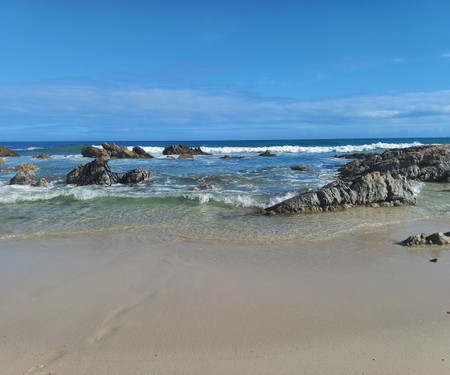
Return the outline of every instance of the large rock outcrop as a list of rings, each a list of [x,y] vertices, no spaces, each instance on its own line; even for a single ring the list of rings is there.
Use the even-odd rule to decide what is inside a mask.
[[[78,165],[66,176],[66,184],[74,184],[78,186],[91,185],[112,185],[113,183],[136,184],[151,178],[151,173],[148,171],[144,171],[140,168],[135,169],[126,173],[121,176],[119,174],[112,172],[108,164],[109,158],[101,158],[93,160],[92,162]]]
[[[19,157],[20,155],[15,151],[11,149],[6,146],[1,146],[0,149],[0,157]]]
[[[382,173],[389,173],[394,177],[403,176],[409,179],[425,182],[450,182],[450,144],[443,146],[420,146],[401,149],[394,149],[388,150],[380,154],[367,154],[364,159],[355,160],[341,167],[339,171],[339,178],[346,180],[350,180],[375,171]]]
[[[147,153],[144,149],[138,146],[134,147],[133,150],[130,150],[126,147],[118,145],[114,143],[111,145],[106,142],[102,142],[102,149],[92,146],[87,146],[83,147],[82,152],[83,157],[89,157],[98,159],[101,158],[129,158],[133,159],[154,158],[151,154]]]
[[[185,145],[181,144],[177,145],[172,145],[168,147],[166,147],[163,151],[163,155],[181,155],[185,154],[198,155],[212,155],[205,152],[199,147],[195,148],[191,148]]]
[[[261,211],[265,214],[311,212],[319,212],[342,209],[357,205],[386,206],[408,204],[415,204],[415,198],[408,180],[415,180],[425,182],[450,182],[450,144],[441,146],[421,146],[402,149],[392,149],[379,154],[360,154],[352,155],[358,159],[348,163],[339,169],[339,180],[320,188],[311,191],[301,192],[296,196]]]
[[[372,173],[357,178],[351,181],[337,180],[321,188],[302,192],[295,196],[271,207],[262,210],[262,213],[267,215],[274,214],[306,213],[343,210],[355,206],[362,206],[366,205],[379,206],[398,206],[404,204],[415,204],[416,200],[412,189],[410,185],[404,177],[393,178],[390,174],[381,175],[378,173]]]

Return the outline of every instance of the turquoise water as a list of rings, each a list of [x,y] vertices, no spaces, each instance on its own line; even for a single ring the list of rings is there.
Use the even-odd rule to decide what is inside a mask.
[[[38,188],[27,186],[10,186],[9,181],[16,172],[0,172],[0,238],[112,230],[133,229],[154,231],[167,236],[196,239],[257,241],[261,242],[325,237],[362,227],[429,216],[450,217],[450,187],[446,184],[417,184],[418,206],[387,209],[357,208],[346,212],[280,217],[266,217],[257,214],[258,210],[295,195],[299,189],[319,187],[335,179],[338,168],[349,160],[334,158],[336,154],[348,152],[381,152],[388,148],[425,144],[437,144],[450,143],[450,138],[420,139],[364,139],[289,141],[224,141],[182,142],[192,147],[200,146],[212,156],[198,156],[193,160],[172,160],[162,155],[163,147],[181,142],[116,142],[121,145],[131,147],[139,145],[157,158],[136,160],[112,159],[109,164],[113,171],[120,173],[139,167],[152,172],[152,179],[136,186],[115,185],[110,187],[91,186],[79,187],[65,184],[65,175],[77,165],[92,160],[81,156],[82,145],[100,145],[102,141],[76,142],[8,142],[3,144],[18,151],[21,156],[17,158],[4,158],[6,164],[0,168],[14,168],[19,164],[31,162],[40,168],[36,175],[50,182],[49,188]],[[311,166],[312,172],[296,172],[289,168],[295,165]],[[215,189],[196,191],[192,189],[206,183],[213,184]],[[276,157],[263,158],[257,155],[268,148]],[[51,159],[36,159],[31,156],[44,152],[51,155]],[[220,159],[225,155],[246,157],[239,159]]]

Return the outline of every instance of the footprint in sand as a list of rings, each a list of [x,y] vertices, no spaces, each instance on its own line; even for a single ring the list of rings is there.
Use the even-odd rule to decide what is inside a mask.
[[[68,351],[62,350],[55,350],[48,353],[43,361],[30,368],[28,372],[29,373],[36,372],[34,371],[40,370],[57,360],[64,356],[67,352]],[[41,374],[46,374],[45,372]]]
[[[102,339],[114,333],[120,328],[120,324],[114,324],[114,322],[118,321],[122,315],[126,313],[130,309],[126,308],[118,308],[110,313],[103,322],[100,329],[96,332],[94,336],[91,338],[90,343],[93,343]]]

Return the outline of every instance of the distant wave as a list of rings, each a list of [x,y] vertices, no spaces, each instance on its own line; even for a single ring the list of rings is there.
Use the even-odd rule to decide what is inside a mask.
[[[390,143],[378,142],[373,144],[355,145],[327,146],[303,146],[287,145],[269,146],[247,147],[235,147],[231,146],[217,147],[201,146],[202,150],[208,153],[221,155],[234,154],[256,153],[260,153],[268,150],[273,153],[280,154],[313,153],[343,153],[366,152],[396,148],[404,148],[423,145],[419,142],[407,143]],[[164,149],[163,147],[142,147],[145,151],[156,156],[161,155]],[[132,145],[127,148],[132,149]]]
[[[383,149],[400,148],[405,148],[413,146],[423,145],[419,142],[409,143],[387,143],[379,142],[375,143],[362,145],[323,146],[297,146],[291,145],[251,147],[200,147],[206,152],[214,154],[248,153],[259,153],[268,150],[271,152],[280,154],[287,153],[338,153],[361,152],[371,151]]]

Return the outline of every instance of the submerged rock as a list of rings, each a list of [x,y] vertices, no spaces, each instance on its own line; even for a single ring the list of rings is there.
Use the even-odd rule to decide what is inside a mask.
[[[259,155],[259,156],[264,157],[273,157],[277,155],[272,153],[268,150],[266,150],[266,151],[260,154]]]
[[[0,157],[19,157],[20,155],[15,151],[11,149],[6,146],[1,146],[0,149]]]
[[[303,172],[312,171],[312,168],[303,166],[291,166],[290,169],[296,171],[301,171]]]
[[[195,159],[193,154],[189,153],[184,153],[180,155],[179,155],[178,159],[190,159],[194,160]]]
[[[450,232],[443,233],[441,232],[437,232],[432,234],[428,235],[424,233],[413,235],[404,240],[403,243],[406,246],[431,245],[433,244],[436,245],[445,245],[450,244]]]
[[[43,153],[42,153],[38,155],[34,155],[31,157],[36,158],[43,159],[47,159],[51,158],[51,156],[47,154]]]

